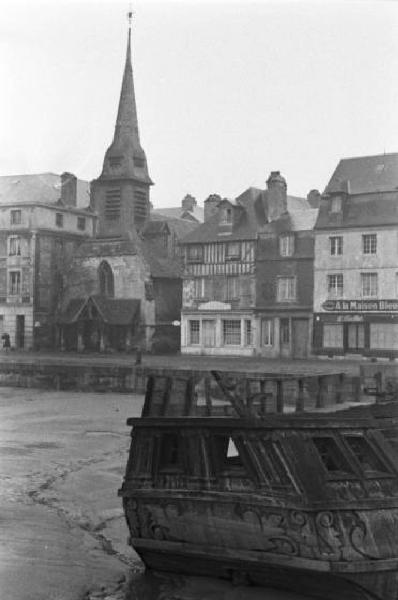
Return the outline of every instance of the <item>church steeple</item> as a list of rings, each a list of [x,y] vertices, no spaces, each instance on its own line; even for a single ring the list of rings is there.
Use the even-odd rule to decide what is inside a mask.
[[[148,172],[147,163],[145,153],[140,143],[132,66],[131,55],[131,29],[132,13],[128,12],[129,20],[126,57],[113,141],[105,155],[102,173],[101,177],[118,178],[131,178],[144,183],[152,184]]]
[[[127,42],[127,50],[120,96],[113,140],[105,154],[102,173],[91,185],[90,205],[98,216],[97,238],[123,238],[131,239],[135,236],[135,232],[142,229],[149,217],[150,208],[149,191],[152,182],[149,176],[145,152],[140,144],[131,57],[131,21],[132,13],[129,13],[129,22]]]

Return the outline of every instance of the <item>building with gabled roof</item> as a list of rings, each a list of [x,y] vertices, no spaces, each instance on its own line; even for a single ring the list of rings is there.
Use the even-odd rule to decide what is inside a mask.
[[[316,213],[305,199],[287,195],[286,182],[279,172],[272,172],[267,182],[267,190],[249,188],[233,201],[213,194],[205,201],[205,221],[181,241],[184,261],[183,284],[183,305],[181,321],[181,352],[188,353],[219,355],[237,355],[292,356],[296,351],[307,356],[310,350],[312,319],[312,270],[313,258],[312,229]],[[297,317],[306,319],[305,339],[301,328],[299,333],[301,342],[300,349],[291,341],[288,348],[279,344],[279,326],[281,309],[287,316],[291,340],[296,335],[292,321]],[[290,276],[293,271],[296,281],[300,273],[300,285],[296,282],[294,296],[278,298],[277,277]],[[279,252],[280,235],[291,236],[297,243],[294,251],[291,239],[282,258]],[[303,290],[303,297],[296,295],[296,290]],[[288,288],[291,295],[293,288]]]
[[[317,355],[393,358],[398,356],[398,153],[344,159],[340,161],[325,189],[315,227],[314,304],[314,350]]]

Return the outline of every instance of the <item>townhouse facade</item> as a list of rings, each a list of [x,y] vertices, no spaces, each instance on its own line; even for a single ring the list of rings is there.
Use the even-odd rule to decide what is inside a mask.
[[[20,349],[38,349],[44,346],[53,346],[56,335],[56,313],[60,303],[70,259],[81,241],[94,234],[96,218],[88,208],[88,182],[79,181],[71,174],[65,173],[60,176],[50,173],[0,177],[0,333],[9,333],[12,347]]]
[[[212,355],[271,356],[287,356],[298,351],[296,339],[302,336],[294,319],[304,316],[306,328],[305,349],[299,347],[302,354],[308,355],[311,335],[312,262],[313,258],[312,237],[308,245],[302,243],[302,235],[295,231],[300,222],[292,216],[297,212],[315,217],[306,200],[287,195],[286,182],[279,172],[272,172],[267,182],[267,190],[249,188],[233,202],[214,194],[205,201],[205,223],[182,240],[184,265],[183,278],[183,303],[181,317],[181,349],[183,353]],[[297,234],[296,258],[292,258],[294,241]],[[284,307],[286,316],[280,320],[279,313]],[[303,271],[298,266],[306,263]]]
[[[324,193],[315,229],[314,298],[314,351],[317,355],[336,356],[352,356],[393,359],[398,355],[398,153],[378,155],[341,160],[336,169]]]

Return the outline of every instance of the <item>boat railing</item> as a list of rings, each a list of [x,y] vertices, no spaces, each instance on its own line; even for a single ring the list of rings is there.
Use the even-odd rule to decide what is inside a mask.
[[[162,416],[223,417],[221,416],[263,418],[267,415],[312,412],[326,412],[340,410],[352,405],[371,402],[371,398],[363,397],[359,377],[349,377],[343,373],[319,373],[312,375],[257,373],[235,373],[213,370],[209,372],[166,370],[148,372],[145,400],[142,416]]]

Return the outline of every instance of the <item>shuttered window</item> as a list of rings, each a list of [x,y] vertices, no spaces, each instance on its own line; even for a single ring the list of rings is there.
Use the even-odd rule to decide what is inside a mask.
[[[105,207],[105,218],[108,220],[116,220],[120,219],[121,209],[121,192],[120,188],[114,188],[106,190]]]

